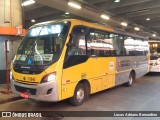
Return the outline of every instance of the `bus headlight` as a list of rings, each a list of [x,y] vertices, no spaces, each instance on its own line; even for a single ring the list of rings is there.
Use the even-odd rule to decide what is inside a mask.
[[[56,77],[56,73],[52,73],[47,75],[46,75],[42,78],[41,83],[50,82],[51,81],[55,81]]]

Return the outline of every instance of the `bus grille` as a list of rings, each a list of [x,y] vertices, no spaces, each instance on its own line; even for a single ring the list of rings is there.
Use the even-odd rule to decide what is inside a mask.
[[[38,91],[36,89],[28,88],[26,88],[15,85],[15,87],[16,91],[20,92],[24,92],[25,93],[26,92],[33,95],[36,95],[36,91]]]
[[[32,70],[28,71],[19,69],[14,69],[14,71],[18,73],[29,74],[39,74],[43,72],[42,70]]]

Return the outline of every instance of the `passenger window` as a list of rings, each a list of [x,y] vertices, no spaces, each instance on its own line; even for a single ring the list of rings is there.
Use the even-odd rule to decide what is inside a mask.
[[[147,41],[142,41],[142,47],[144,51],[144,55],[148,55],[149,51],[149,45]]]
[[[124,43],[125,45],[126,55],[139,56],[148,55],[148,50],[149,52],[148,46],[148,42],[147,41],[143,41],[143,40],[139,38],[136,38],[128,37],[126,35]]]
[[[116,34],[112,34],[111,32],[110,36],[112,48],[112,50],[114,54],[112,55],[117,56],[122,56],[126,54],[125,52],[124,45],[124,37],[122,35]]]
[[[134,43],[135,45],[134,41],[135,42],[133,38],[131,37],[125,36],[124,41],[125,48],[126,52],[126,55],[135,55],[135,50]]]
[[[141,40],[137,38],[135,38],[135,55],[140,56],[144,55],[144,50],[142,46],[142,40]]]
[[[110,48],[106,48],[110,46],[105,45],[107,44],[105,43],[109,41],[105,41],[108,39],[108,34],[102,31],[102,32],[100,31],[96,32],[92,31],[87,35],[86,39],[87,37],[87,51],[89,56],[97,56],[102,57],[106,56],[106,52],[107,54],[106,50]]]

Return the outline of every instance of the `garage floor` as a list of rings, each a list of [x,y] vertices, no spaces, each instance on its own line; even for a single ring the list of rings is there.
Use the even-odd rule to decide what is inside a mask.
[[[158,74],[150,74],[152,75],[147,75],[139,79],[135,80],[133,86],[131,87],[118,86],[118,87],[108,90],[100,92],[90,96],[90,99],[87,101],[82,105],[77,107],[69,105],[67,100],[56,103],[35,102],[27,100],[20,100],[0,105],[0,111],[57,111],[55,110],[64,111],[160,111],[160,75]],[[120,118],[117,117],[113,118],[107,118],[107,119],[112,120],[160,120],[160,118],[135,118],[131,117],[127,118]],[[64,120],[86,120],[90,119],[93,120],[102,119],[107,120],[103,117],[97,118],[86,118],[82,117],[84,118],[64,118]],[[38,120],[40,119],[35,119]]]

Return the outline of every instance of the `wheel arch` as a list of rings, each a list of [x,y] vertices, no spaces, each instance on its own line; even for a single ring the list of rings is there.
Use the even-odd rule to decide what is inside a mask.
[[[90,80],[84,79],[83,79],[79,81],[76,86],[80,83],[84,84],[86,89],[87,88],[88,88],[87,91],[90,95],[91,91],[91,85],[89,81]],[[76,87],[75,86],[75,88],[76,88]]]
[[[136,73],[134,69],[132,69],[130,73],[131,76],[132,74],[135,81],[136,78]]]

